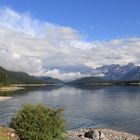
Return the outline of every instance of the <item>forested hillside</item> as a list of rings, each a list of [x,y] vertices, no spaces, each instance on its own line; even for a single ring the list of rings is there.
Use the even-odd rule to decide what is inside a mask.
[[[44,82],[34,77],[22,72],[17,72],[9,71],[1,67],[0,68],[0,86],[5,86],[11,84],[40,84]]]

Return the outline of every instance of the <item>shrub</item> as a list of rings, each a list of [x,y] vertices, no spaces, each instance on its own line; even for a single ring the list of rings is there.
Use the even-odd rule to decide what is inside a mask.
[[[46,107],[43,105],[39,104],[34,106],[30,104],[29,104],[22,106],[22,109],[17,112],[15,117],[13,118],[12,119],[9,125],[9,126],[17,131],[17,133],[21,139],[22,140],[60,140],[62,137],[62,133],[64,132],[65,128],[65,121],[62,114],[63,110],[61,109],[57,109]]]

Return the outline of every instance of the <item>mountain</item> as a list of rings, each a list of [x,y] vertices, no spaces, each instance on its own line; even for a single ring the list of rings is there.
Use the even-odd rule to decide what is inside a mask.
[[[130,71],[124,75],[121,79],[122,80],[140,80],[140,67],[137,67],[137,69]]]
[[[97,69],[93,69],[87,72],[89,73],[89,74],[93,76],[101,75],[104,80],[110,80],[108,81],[115,80],[124,80],[122,81],[129,80],[140,80],[140,67],[133,64],[134,63],[129,63],[129,64],[122,66],[118,64],[106,65],[101,67],[95,68]]]
[[[103,79],[96,77],[86,77],[82,78],[69,82],[69,84],[87,84],[98,83],[102,83],[105,81]]]
[[[4,86],[9,85],[9,82],[7,73],[1,66],[0,69],[0,86]]]
[[[44,82],[46,82],[52,84],[61,84],[65,83],[61,80],[56,78],[48,77],[36,77],[39,79],[43,81]]]
[[[82,73],[80,74],[91,75],[91,77],[87,77],[76,80],[69,82],[69,84],[74,84],[95,83],[99,83],[110,82],[108,83],[115,82],[128,82],[135,81],[139,82],[140,80],[140,66],[137,66],[132,63],[129,63],[129,64],[122,66],[118,64],[107,65],[93,69],[83,69]],[[10,84],[43,84],[41,83],[50,84],[63,84],[64,82],[56,78],[48,77],[35,77],[31,76],[26,73],[22,72],[17,72],[9,71],[1,67],[0,68],[0,87],[2,84],[2,86]]]
[[[28,73],[21,72],[17,72],[9,71],[1,67],[0,68],[0,77],[2,77],[2,73],[6,74],[5,75],[5,78],[7,82],[8,85],[8,83],[11,84],[40,84],[44,82],[34,77],[27,74]],[[2,81],[2,79],[0,79],[1,83]]]
[[[136,66],[136,65],[132,63],[127,63],[129,64],[125,65],[122,66],[118,64],[106,65],[104,65],[104,66],[93,69],[91,69],[83,71],[83,74],[91,75],[91,77],[82,78],[71,82],[75,83],[92,83],[96,82],[99,83],[97,82],[114,83],[129,83],[134,82],[132,83],[139,82],[140,80],[140,66]]]
[[[61,84],[64,82],[56,78],[48,77],[37,77],[31,76],[26,73],[22,72],[19,72],[9,71],[1,67],[0,68],[0,86],[2,86],[12,84]]]

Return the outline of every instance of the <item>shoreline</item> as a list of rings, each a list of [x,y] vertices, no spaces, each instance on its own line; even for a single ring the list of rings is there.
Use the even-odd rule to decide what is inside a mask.
[[[49,85],[55,85],[53,84],[14,84],[10,86],[13,87],[25,87],[23,88],[28,87],[43,87]]]
[[[64,138],[66,138],[68,140],[94,140],[92,139],[97,140],[140,140],[140,136],[133,134],[121,131],[111,129],[107,128],[81,128],[83,129],[69,130],[64,134]]]
[[[63,134],[63,139],[66,140],[140,140],[140,136],[125,132],[115,130],[107,128],[84,128],[80,129],[72,130],[68,130],[64,133]],[[19,138],[15,130],[8,127],[2,126],[0,124],[0,138],[6,138],[7,136],[7,135],[11,138],[13,139],[13,136],[14,136],[16,140],[19,140]],[[14,135],[12,135],[13,133]],[[6,140],[8,140],[7,138]]]
[[[4,101],[7,100],[12,99],[12,97],[8,96],[0,96],[0,101]]]
[[[23,87],[18,86],[20,87],[16,86],[9,85],[11,86],[1,87],[0,88],[0,92],[6,92],[11,91],[15,91],[23,89],[26,89]]]
[[[0,92],[10,92],[14,91],[23,90],[27,88],[28,87],[44,87],[48,85],[53,85],[51,84],[11,84],[13,85],[2,87],[0,87]],[[7,99],[12,99],[12,97],[3,95],[2,97],[0,94],[0,101],[9,100]]]
[[[92,86],[101,85],[102,86],[115,85],[135,85],[133,86],[137,85],[135,86],[140,86],[140,82],[129,82],[131,83],[127,82],[129,83],[125,82],[98,82],[100,83],[96,82],[94,83],[71,83],[67,85],[84,85],[88,86],[86,85]]]
[[[0,87],[0,92],[10,92],[24,89],[26,88],[20,87],[6,86],[8,87]],[[0,101],[3,101],[8,100],[13,98],[14,97],[6,96],[3,95],[2,97],[0,94]]]
[[[0,87],[0,92],[3,91],[1,92],[14,91],[21,90],[26,88],[27,87],[43,87],[49,85],[53,85],[51,84],[11,84],[13,85],[2,87]]]
[[[0,87],[0,92],[8,92],[6,93],[14,91],[23,90],[29,87],[44,87],[48,85],[55,85],[53,84],[13,84],[9,86]],[[7,100],[12,98],[13,97],[3,95],[1,96],[0,94],[0,101],[2,101]]]

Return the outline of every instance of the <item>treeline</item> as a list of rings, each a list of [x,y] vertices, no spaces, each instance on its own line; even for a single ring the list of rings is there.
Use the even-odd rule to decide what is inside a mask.
[[[42,81],[41,80],[27,74],[23,72],[19,72],[9,71],[0,66],[0,84],[1,88],[3,86],[8,86],[12,84],[41,84],[44,82]]]
[[[0,71],[0,86],[8,86],[9,84],[9,82],[7,72],[3,71]]]
[[[28,74],[23,72],[19,72],[11,71],[7,70],[0,66],[0,86],[5,86],[15,84],[61,84],[64,82],[60,80],[55,78],[47,77],[36,77],[29,75]]]

